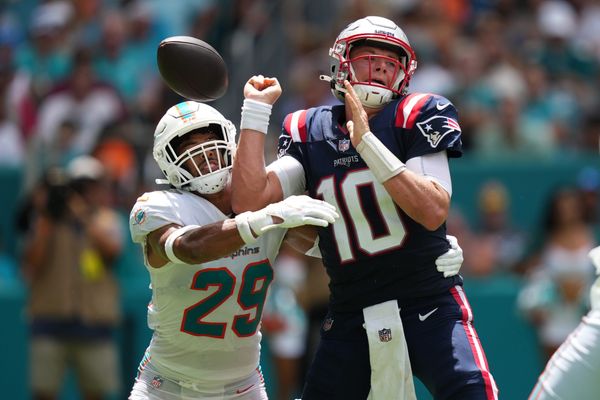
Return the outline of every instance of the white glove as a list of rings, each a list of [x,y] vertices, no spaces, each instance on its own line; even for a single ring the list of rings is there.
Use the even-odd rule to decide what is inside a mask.
[[[239,233],[245,243],[249,244],[255,242],[257,237],[274,228],[292,228],[304,225],[312,225],[325,227],[334,222],[339,216],[334,206],[324,201],[311,198],[305,195],[299,196],[291,196],[280,202],[271,204],[260,210],[253,212],[246,212],[239,215],[235,218]],[[275,222],[273,217],[281,218],[281,222]]]
[[[458,244],[457,238],[448,234],[446,237],[449,242],[451,247],[448,251],[437,258],[435,262],[439,272],[443,273],[444,277],[447,278],[458,274],[464,260],[462,248]]]

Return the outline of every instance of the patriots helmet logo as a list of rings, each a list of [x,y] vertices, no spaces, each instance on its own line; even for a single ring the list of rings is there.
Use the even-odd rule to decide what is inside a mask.
[[[286,135],[280,135],[279,139],[278,152],[277,157],[280,158],[285,155],[286,155],[292,143],[292,138]]]
[[[456,120],[446,116],[440,115],[436,115],[424,121],[416,123],[417,127],[433,148],[437,147],[438,145],[445,136],[451,132],[456,131],[461,132],[461,128]]]

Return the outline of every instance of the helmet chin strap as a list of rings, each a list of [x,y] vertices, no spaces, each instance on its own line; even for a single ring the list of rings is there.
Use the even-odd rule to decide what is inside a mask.
[[[330,76],[326,75],[319,75],[319,79],[323,81],[325,81],[331,84],[331,83],[333,80]],[[340,87],[339,86],[336,90],[343,93],[347,93],[347,90],[344,88]]]
[[[393,95],[392,91],[388,89],[377,87],[376,88],[370,85],[366,84],[356,83],[353,87],[363,106],[371,108],[380,108],[384,106],[389,103]]]

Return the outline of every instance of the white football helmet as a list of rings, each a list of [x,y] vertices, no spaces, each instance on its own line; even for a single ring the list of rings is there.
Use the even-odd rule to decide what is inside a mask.
[[[380,108],[405,91],[409,81],[417,66],[415,55],[406,35],[393,21],[382,17],[374,16],[369,16],[357,20],[349,24],[339,35],[329,53],[331,60],[331,86],[333,94],[343,102],[345,90],[343,84],[345,78],[352,84],[363,105],[372,108]],[[366,81],[358,81],[352,66],[354,60],[350,58],[350,53],[353,47],[366,44],[376,47],[381,47],[398,53],[400,57],[399,63],[385,57],[395,65],[392,82],[389,86],[370,79]],[[368,58],[370,66],[373,59],[380,56],[364,56],[360,58]]]
[[[167,180],[157,179],[156,183],[165,184],[170,184],[176,188],[206,194],[216,193],[222,190],[227,183],[236,147],[235,140],[236,131],[234,125],[215,109],[208,105],[192,101],[186,101],[171,107],[161,119],[156,128],[154,136],[153,156]],[[199,144],[188,149],[182,154],[178,154],[176,143],[181,141],[182,137],[191,131],[210,126],[214,126],[214,132],[221,135],[221,140],[214,140]],[[188,160],[187,167],[195,169],[195,173],[190,172],[184,166]],[[202,166],[209,171],[202,171]],[[213,154],[211,162],[209,156]]]

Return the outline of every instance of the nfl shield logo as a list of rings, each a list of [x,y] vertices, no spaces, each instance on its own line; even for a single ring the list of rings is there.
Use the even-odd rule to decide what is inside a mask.
[[[157,389],[160,388],[163,382],[162,378],[159,376],[155,376],[150,383],[153,387]]]
[[[379,340],[382,342],[388,342],[392,340],[392,334],[391,329],[390,329],[385,328],[378,331],[379,336]]]
[[[338,143],[338,149],[340,152],[344,152],[348,150],[350,146],[350,140],[348,139],[340,139]]]

